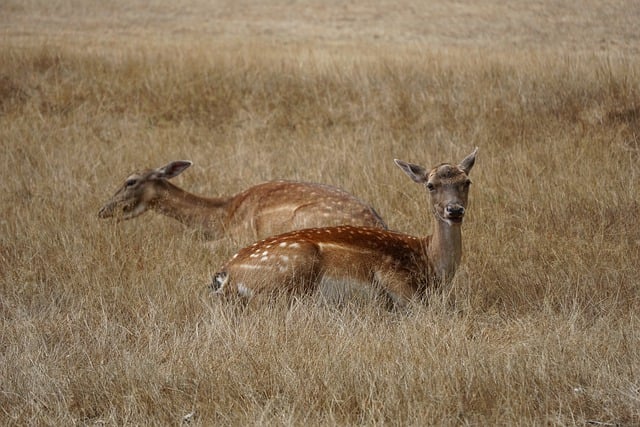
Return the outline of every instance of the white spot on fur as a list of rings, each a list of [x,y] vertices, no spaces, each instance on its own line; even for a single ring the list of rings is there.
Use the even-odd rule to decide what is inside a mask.
[[[263,257],[268,255],[268,251],[264,250],[266,251],[262,252],[262,255]]]
[[[300,247],[300,244],[296,242],[295,242],[291,244],[290,247],[296,249]]]
[[[265,267],[260,265],[254,264],[242,264],[238,266],[236,266],[245,270],[263,270],[264,268]]]
[[[242,283],[238,283],[237,288],[239,295],[245,297],[250,297],[253,295],[253,291]]]
[[[280,247],[285,248],[287,246],[287,242],[281,242],[279,245]]]
[[[283,255],[282,254],[281,259],[283,262],[287,262],[289,261],[289,257],[285,255]]]

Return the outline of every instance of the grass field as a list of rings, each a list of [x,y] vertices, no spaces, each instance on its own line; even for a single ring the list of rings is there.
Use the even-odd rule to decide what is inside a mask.
[[[640,425],[640,31],[640,5],[632,1],[534,2],[395,2],[226,2],[11,0],[0,2],[0,165],[3,184],[0,225],[0,425],[177,425],[186,418],[195,425]],[[287,178],[339,185],[374,205],[392,229],[419,235],[430,233],[432,223],[424,191],[394,166],[393,157],[429,166],[459,159],[479,146],[464,231],[464,262],[451,285],[434,293],[429,303],[394,312],[372,304],[325,305],[309,297],[246,309],[214,300],[205,289],[211,275],[238,247],[232,235],[212,251],[200,235],[152,212],[120,225],[96,218],[98,209],[130,172],[179,159],[191,159],[195,165],[174,181],[198,195],[230,194],[264,180]]]

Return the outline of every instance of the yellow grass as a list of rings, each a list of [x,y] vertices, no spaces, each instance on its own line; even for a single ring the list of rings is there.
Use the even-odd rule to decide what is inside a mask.
[[[284,3],[137,1],[6,1],[0,7],[0,132],[2,179],[0,233],[0,425],[180,424],[188,413],[192,425],[514,425],[640,425],[640,218],[640,57],[637,25],[640,8],[635,2],[582,2],[575,7],[556,2],[440,2]],[[237,249],[232,236],[212,253],[199,235],[153,213],[119,225],[97,219],[97,210],[132,169],[159,166],[173,159],[192,159],[195,165],[175,182],[199,194],[228,194],[264,180],[285,178],[334,183],[372,203],[392,228],[420,235],[431,231],[425,191],[411,182],[392,164],[395,157],[429,166],[459,159],[479,145],[464,233],[464,263],[451,286],[434,293],[428,303],[395,313],[373,304],[330,306],[307,298],[288,304],[282,300],[246,311],[217,302],[205,291],[209,276]]]

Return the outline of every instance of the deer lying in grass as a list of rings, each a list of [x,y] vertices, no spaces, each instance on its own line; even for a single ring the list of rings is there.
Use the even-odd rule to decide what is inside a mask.
[[[318,291],[330,298],[335,298],[335,292],[345,292],[353,288],[384,297],[401,307],[414,297],[423,294],[427,287],[452,279],[460,262],[462,253],[461,225],[465,214],[470,183],[469,173],[475,163],[477,148],[457,165],[442,164],[429,171],[420,166],[396,160],[396,164],[414,181],[425,185],[430,196],[431,208],[435,221],[432,235],[421,238],[379,229],[349,226],[309,229],[291,232],[263,240],[241,250],[229,260],[213,278],[210,289],[215,293],[227,296],[249,297],[262,293],[290,292],[301,293]]]
[[[210,198],[200,197],[171,184],[168,180],[178,175],[193,164],[189,161],[173,161],[160,168],[135,173],[128,177],[114,195],[98,212],[100,218],[132,219],[150,210],[169,216],[190,227],[200,228],[209,239],[221,239],[226,233],[241,241],[246,242],[289,231],[304,228],[352,224],[386,229],[386,225],[373,208],[341,189],[327,185],[289,181],[276,181],[259,184],[233,196]]]

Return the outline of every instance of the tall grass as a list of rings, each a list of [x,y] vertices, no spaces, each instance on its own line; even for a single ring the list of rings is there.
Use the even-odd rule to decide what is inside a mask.
[[[176,424],[195,410],[195,424],[342,424],[446,424],[581,424],[597,422],[631,425],[640,423],[639,289],[640,234],[639,205],[640,65],[636,57],[525,52],[509,55],[460,50],[384,49],[361,48],[361,53],[253,44],[194,45],[187,51],[170,47],[81,51],[59,44],[30,48],[6,42],[0,47],[0,131],[2,178],[0,236],[1,299],[0,420],[4,424]],[[245,310],[213,300],[204,287],[210,275],[236,248],[230,240],[211,252],[199,236],[153,213],[119,225],[96,218],[98,207],[133,168],[158,166],[174,159],[192,159],[196,166],[178,179],[181,186],[202,194],[228,194],[265,179],[288,178],[337,184],[373,204],[392,228],[415,234],[429,234],[431,222],[423,189],[411,183],[391,163],[394,157],[430,166],[460,159],[475,146],[480,146],[464,232],[464,263],[452,285],[434,294],[428,304],[393,313],[373,304],[332,306],[307,298]]]

